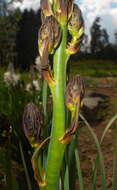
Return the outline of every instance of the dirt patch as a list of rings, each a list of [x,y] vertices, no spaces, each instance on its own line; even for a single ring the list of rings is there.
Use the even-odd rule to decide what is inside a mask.
[[[92,176],[92,165],[95,160],[97,151],[96,152],[96,147],[87,129],[86,130],[86,126],[83,126],[81,130],[81,134],[80,134],[78,142],[78,146],[80,153],[81,165],[83,174],[84,186],[85,190],[88,190],[91,182]],[[106,111],[106,118],[102,121],[96,125],[93,125],[92,123],[92,127],[98,138],[99,139],[100,139],[105,128],[110,118],[115,115],[116,112],[117,114],[117,89],[109,88],[90,88],[89,91],[92,90],[97,93],[100,93],[109,96],[109,105]],[[114,125],[113,125],[106,135],[101,147],[104,155],[104,159],[106,172],[107,176],[107,184],[108,190],[112,190],[112,170],[114,155],[113,157],[114,147]],[[97,180],[97,186],[96,190],[101,190],[101,185],[100,172],[99,172]],[[78,183],[77,184],[76,190],[79,190]]]

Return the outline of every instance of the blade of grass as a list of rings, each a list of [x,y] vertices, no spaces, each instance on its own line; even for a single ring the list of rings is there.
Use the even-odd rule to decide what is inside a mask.
[[[79,182],[79,186],[80,190],[84,190],[83,180],[81,168],[80,163],[80,161],[78,149],[75,150],[76,164],[78,174]]]
[[[116,124],[115,129],[115,146],[114,157],[113,166],[113,170],[112,183],[112,190],[117,190],[117,121],[116,123],[115,126]]]
[[[43,85],[42,96],[42,101],[44,113],[45,118],[47,119],[47,101],[48,89],[48,85],[46,81],[43,81]]]
[[[103,190],[107,190],[106,181],[105,169],[104,164],[104,160],[103,155],[101,151],[100,145],[98,139],[96,135],[92,129],[90,125],[81,113],[80,115],[81,119],[83,120],[87,127],[89,131],[93,138],[96,145],[99,157],[99,161],[101,170],[102,181],[102,185],[101,189]]]
[[[26,164],[24,155],[22,146],[21,142],[19,142],[19,146],[21,155],[22,161],[24,168],[26,179],[28,187],[28,190],[32,190],[31,183],[28,172]]]
[[[67,164],[66,169],[64,181],[64,190],[69,190],[69,171],[68,166]]]
[[[96,166],[98,165],[99,160],[99,156],[97,156],[95,161],[95,165],[93,173],[92,181],[91,188],[90,186],[91,190],[96,190],[96,180],[97,180],[96,176],[97,170]],[[100,141],[100,145],[101,145],[104,139],[107,132],[112,125],[113,123],[117,118],[117,114],[113,117],[112,118],[109,122],[105,128],[104,132],[103,133]]]
[[[11,160],[10,151],[8,150],[4,152],[4,159],[3,164],[4,162],[4,166],[3,166],[5,170],[6,180],[7,189],[14,190],[19,190],[19,187],[16,180],[15,176],[14,176],[12,171]]]
[[[97,156],[95,162],[93,170],[93,176],[92,174],[91,184],[89,189],[92,190],[96,190],[97,184],[96,185],[97,179],[97,168],[99,161],[99,156]]]
[[[101,145],[102,143],[104,138],[108,130],[112,125],[117,118],[117,114],[113,117],[112,118],[107,125],[102,135],[100,142]]]
[[[75,189],[76,184],[75,186],[76,180],[76,164],[75,151],[77,144],[78,135],[80,134],[79,130],[77,134],[75,137],[72,141],[69,146],[68,156],[68,160],[69,172],[69,185],[70,189]]]

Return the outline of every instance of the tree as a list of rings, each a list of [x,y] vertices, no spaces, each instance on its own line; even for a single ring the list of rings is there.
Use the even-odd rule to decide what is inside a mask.
[[[23,69],[29,69],[31,64],[34,64],[35,59],[38,54],[38,45],[37,41],[38,39],[38,31],[40,24],[41,26],[40,15],[40,11],[37,13],[36,14],[33,10],[27,11],[29,10],[25,10],[22,15],[22,18],[19,23],[19,27],[20,29],[17,35],[17,43],[18,61],[18,65]]]
[[[16,36],[18,28],[18,23],[21,17],[21,13],[19,9],[12,11],[8,10],[7,6],[7,2],[3,0],[0,3],[0,65],[3,65],[1,66],[8,64],[10,62],[14,62],[14,60],[16,56],[16,49],[15,51],[16,43]]]
[[[115,42],[117,45],[117,29],[114,34],[115,38]]]
[[[109,36],[106,30],[107,29],[102,29],[100,23],[100,17],[97,17],[94,21],[91,28],[90,33],[91,31],[91,44],[90,42],[91,52],[93,54],[95,54],[104,50],[105,47],[109,45]]]

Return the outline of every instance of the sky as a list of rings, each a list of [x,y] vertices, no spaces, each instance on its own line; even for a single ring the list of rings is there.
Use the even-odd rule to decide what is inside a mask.
[[[108,33],[110,37],[110,41],[114,41],[114,33],[116,29],[117,31],[117,0],[76,0],[76,2],[80,7],[82,11],[85,22],[86,33],[89,34],[90,28],[93,22],[97,16],[101,17],[101,22],[102,28],[106,28]],[[35,10],[36,12],[39,8],[40,4],[40,0],[23,0],[22,4],[16,1],[14,5],[15,7],[19,7],[22,11],[23,10],[27,8],[27,9],[31,9],[31,8]]]

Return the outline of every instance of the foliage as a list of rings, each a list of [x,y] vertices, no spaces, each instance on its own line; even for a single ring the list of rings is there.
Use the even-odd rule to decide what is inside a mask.
[[[33,10],[27,11],[29,10],[24,10],[23,14],[22,12],[22,17],[19,22],[18,24],[19,30],[17,33],[16,45],[17,49],[17,59],[16,66],[20,67],[23,70],[29,70],[31,65],[33,64],[38,53],[37,38],[38,40],[38,29],[40,25],[40,12],[35,13]]]
[[[0,168],[4,169],[3,170],[4,175],[8,173],[8,177],[6,180],[7,186],[8,184],[8,189],[18,189],[16,181],[15,176],[13,173],[13,168],[12,170],[13,165],[12,160],[18,161],[17,160],[19,155],[20,157],[20,151],[21,153],[21,157],[23,164],[22,169],[24,166],[25,170],[24,169],[28,186],[29,190],[31,189],[30,185],[31,183],[29,179],[28,175],[31,176],[27,172],[32,169],[30,168],[29,167],[27,171],[27,166],[25,162],[30,158],[29,153],[25,158],[25,150],[30,150],[29,146],[24,137],[24,136],[21,131],[22,131],[22,113],[26,104],[29,102],[35,102],[37,105],[41,103],[41,98],[40,89],[37,90],[33,84],[33,80],[37,80],[37,76],[32,74],[26,75],[22,75],[18,83],[13,86],[13,82],[9,83],[5,83],[4,78],[4,71],[1,70],[0,93],[0,131],[0,137],[1,141],[0,141],[3,145],[4,146],[0,148],[1,154],[1,164]],[[30,88],[27,89],[27,85],[29,84],[30,78],[30,77],[33,79],[31,84],[30,82]],[[21,147],[23,143],[24,147]],[[40,81],[40,85],[41,87],[41,83]],[[21,161],[20,164],[22,164]],[[10,146],[9,144],[10,141]],[[9,160],[8,158],[9,155]]]
[[[99,77],[115,77],[117,76],[116,69],[117,71],[117,66],[116,62],[109,60],[111,61],[107,60],[108,61],[104,60],[85,60],[79,59],[78,61],[74,60],[76,61],[70,60],[71,70],[70,68],[71,74],[71,76],[76,74],[77,72],[77,71],[84,76]]]
[[[12,11],[8,10],[7,6],[7,2],[6,1],[2,1],[0,5],[1,14],[0,15],[0,28],[3,30],[0,30],[0,64],[1,66],[9,64],[7,63],[10,62],[14,62],[16,59],[16,37],[18,29],[18,23],[21,17],[21,13],[19,9]]]
[[[90,32],[91,30],[91,45],[90,43],[91,48],[91,52],[94,54],[103,50],[109,43],[109,37],[106,30],[105,29],[101,29],[100,21],[100,17],[97,17],[93,23]]]

